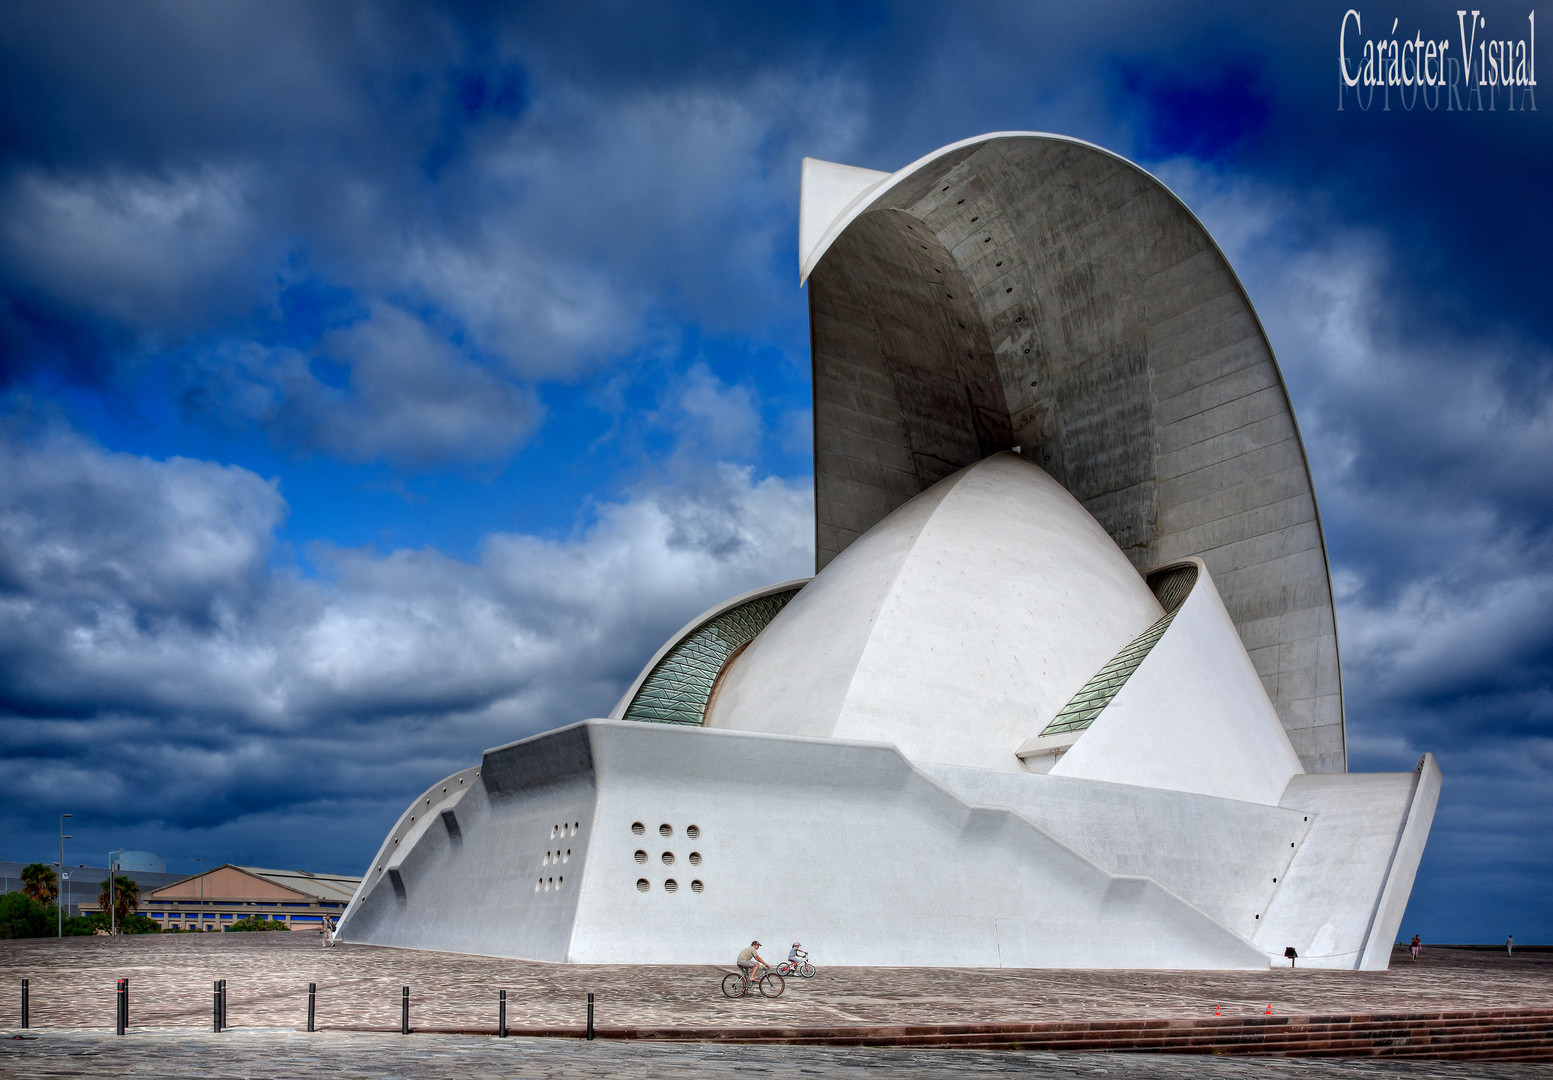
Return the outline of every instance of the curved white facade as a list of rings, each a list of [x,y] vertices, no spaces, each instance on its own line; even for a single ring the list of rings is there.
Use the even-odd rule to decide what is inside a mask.
[[[1003,452],[957,473],[894,512],[824,569],[728,669],[706,727],[890,742],[913,760],[1024,772],[1015,749],[1040,731],[1104,663],[1165,612],[1113,541],[1062,487],[1020,456]]]
[[[726,963],[749,938],[802,941],[820,964],[1260,968],[1297,949],[1302,967],[1385,968],[1432,820],[1441,774],[1428,754],[1411,774],[1345,775],[1335,653],[1319,525],[1286,399],[1277,396],[1243,470],[1200,461],[1195,496],[1212,527],[1185,526],[1164,417],[1174,408],[1193,431],[1210,421],[1152,399],[1148,363],[1109,383],[1094,373],[1127,350],[1067,370],[1040,358],[1040,376],[1113,387],[1117,425],[1071,410],[1084,435],[1002,447],[988,375],[901,321],[940,319],[936,299],[911,304],[908,268],[958,304],[938,274],[957,266],[956,291],[1034,242],[1029,217],[999,225],[976,212],[1052,191],[1083,206],[1029,204],[1020,211],[1086,220],[1108,198],[1149,211],[1106,223],[1144,244],[1178,224],[1119,159],[1070,141],[1004,135],[955,145],[893,176],[807,165],[802,236],[812,289],[825,279],[828,329],[816,329],[817,489],[825,551],[817,575],[736,596],[692,621],[654,655],[608,719],[590,720],[486,752],[481,764],[431,787],[395,823],[339,927],[345,940],[581,963]],[[905,299],[895,322],[842,299],[867,293],[869,265]],[[1122,290],[1077,305],[1094,322],[1152,304]],[[1286,511],[1220,513],[1288,481]],[[1112,178],[1109,193],[1051,185],[1088,169]],[[1006,326],[1018,326],[1022,302],[1000,277]],[[962,251],[944,243],[956,223],[978,226]],[[1249,347],[1247,371],[1266,379],[1271,355]],[[1124,494],[1095,490],[1106,477],[1133,477]],[[969,430],[949,423],[970,402]],[[1232,543],[1224,529],[1262,530]],[[819,384],[853,377],[845,392]],[[1179,253],[1203,249],[1193,233]]]

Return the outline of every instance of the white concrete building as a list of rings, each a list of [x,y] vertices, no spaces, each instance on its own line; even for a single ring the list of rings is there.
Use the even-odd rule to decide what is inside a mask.
[[[727,963],[745,941],[802,941],[820,964],[1263,968],[1294,946],[1303,965],[1384,969],[1433,817],[1441,776],[1428,754],[1411,774],[1347,775],[1331,594],[1309,471],[1272,353],[1229,266],[1191,214],[1148,174],[1100,149],[1052,136],[1005,134],[955,144],[893,175],[806,161],[800,243],[814,321],[818,575],[738,596],[697,618],[662,647],[610,715],[487,751],[481,764],[435,784],[406,811],[378,852],[339,927],[345,940],[559,961]]]

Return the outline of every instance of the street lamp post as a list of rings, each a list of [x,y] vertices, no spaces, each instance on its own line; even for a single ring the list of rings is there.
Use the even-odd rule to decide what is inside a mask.
[[[121,856],[125,849],[119,849],[110,853],[109,866],[109,884],[110,918],[111,933],[116,936],[118,932],[116,917],[116,895],[115,890],[116,886],[117,856]]]
[[[59,825],[59,858],[58,867],[56,908],[57,914],[57,937],[62,939],[62,924],[65,895],[64,891],[65,873],[63,861],[63,844],[65,840],[74,838],[63,833],[63,820],[74,816],[70,814],[61,814]]]
[[[200,925],[199,928],[202,933],[205,929],[203,921],[204,915],[203,909],[204,899],[204,888],[203,869],[202,858],[193,860],[200,865],[200,894],[199,915],[198,920]]]

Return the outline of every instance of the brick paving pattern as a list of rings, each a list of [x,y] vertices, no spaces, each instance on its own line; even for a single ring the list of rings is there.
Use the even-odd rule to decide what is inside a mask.
[[[292,1032],[231,1030],[220,1035],[161,1029],[119,1039],[110,1034],[43,1032],[28,1040],[0,1041],[0,1076],[22,1080],[90,1076],[97,1080],[153,1077],[164,1080],[262,1076],[268,1080],[325,1077],[335,1080],[419,1080],[452,1076],[467,1080],[519,1077],[576,1080],[679,1080],[746,1080],[753,1075],[780,1080],[861,1080],[908,1074],[912,1080],[964,1080],[968,1077],[1019,1077],[1028,1080],[1101,1080],[1509,1080],[1547,1080],[1549,1066],[1483,1063],[1139,1055],[832,1048],[801,1046],[746,1046],[604,1042],[337,1033],[310,1035]]]
[[[1281,968],[1262,972],[1097,971],[989,969],[823,968],[814,980],[789,979],[783,998],[724,999],[718,983],[730,967],[630,967],[562,965],[346,945],[324,950],[310,932],[47,939],[0,941],[0,1026],[17,1023],[20,978],[30,979],[34,1027],[112,1027],[115,979],[129,977],[133,1026],[202,1028],[210,1023],[212,979],[227,978],[229,1023],[235,1027],[300,1027],[305,1023],[306,985],[318,983],[318,1027],[398,1029],[401,985],[412,987],[412,1024],[418,1028],[491,1029],[495,1023],[497,988],[508,990],[508,1021],[514,1027],[575,1026],[583,1022],[586,993],[595,992],[600,1026],[835,1026],[1208,1017],[1218,1005],[1225,1016],[1282,1015],[1553,1007],[1553,953],[1523,953],[1512,959],[1501,953],[1427,949],[1416,966],[1401,952],[1388,972],[1339,972]]]

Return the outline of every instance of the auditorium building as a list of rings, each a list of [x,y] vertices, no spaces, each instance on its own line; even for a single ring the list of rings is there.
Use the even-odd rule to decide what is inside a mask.
[[[1349,774],[1332,584],[1311,473],[1273,349],[1233,269],[1192,211],[1147,171],[1094,145],[1048,134],[999,133],[952,144],[892,174],[805,160],[798,264],[809,294],[815,426],[816,574],[729,598],[665,641],[611,713],[486,751],[480,762],[431,786],[406,810],[367,869],[339,929],[346,941],[565,962],[723,964],[748,940],[802,941],[818,964],[1258,969],[1273,965],[1385,969],[1431,825],[1442,777],[1427,753],[1410,773]]]

